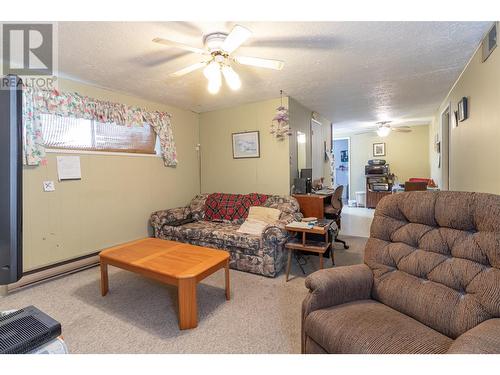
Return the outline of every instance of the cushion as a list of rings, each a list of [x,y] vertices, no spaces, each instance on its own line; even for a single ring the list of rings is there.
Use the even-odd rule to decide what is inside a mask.
[[[263,207],[257,206],[253,206],[249,208],[248,219],[252,219],[262,221],[270,224],[280,219],[281,211],[274,208]]]
[[[256,236],[261,236],[268,223],[264,221],[250,218],[247,218],[244,223],[243,223],[236,232],[248,234]]]
[[[305,332],[311,339],[328,352],[346,354],[352,353],[365,354],[406,354],[445,353],[453,342],[450,338],[395,310],[374,300],[361,300],[311,312],[305,320]]]
[[[188,242],[191,240],[198,241],[202,241],[216,245],[220,247],[236,247],[251,250],[256,253],[260,248],[260,236],[254,236],[237,232],[239,225],[237,224],[217,222],[201,221],[196,222],[190,223],[177,227],[165,225],[162,229],[163,235],[174,240],[178,240],[182,242]]]
[[[208,196],[208,194],[200,194],[191,200],[191,201],[189,205],[191,216],[193,220],[202,220],[204,219],[205,209],[205,202]]]

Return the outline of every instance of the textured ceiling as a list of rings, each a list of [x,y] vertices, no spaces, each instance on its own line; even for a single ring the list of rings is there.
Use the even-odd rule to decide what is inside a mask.
[[[277,97],[281,88],[304,105],[333,121],[337,128],[361,128],[380,120],[393,120],[397,123],[422,123],[430,118],[471,56],[490,24],[485,22],[237,22],[253,30],[253,35],[236,54],[284,60],[286,64],[282,72],[239,65],[235,67],[244,84],[238,92],[231,92],[225,84],[217,95],[210,95],[206,89],[206,80],[200,70],[180,78],[169,78],[169,73],[199,61],[199,55],[153,43],[153,37],[167,38],[202,48],[202,35],[216,31],[230,31],[235,22],[205,23],[177,22],[126,23],[106,22],[61,22],[58,29],[59,47],[59,70],[64,75],[149,99],[201,112]]]

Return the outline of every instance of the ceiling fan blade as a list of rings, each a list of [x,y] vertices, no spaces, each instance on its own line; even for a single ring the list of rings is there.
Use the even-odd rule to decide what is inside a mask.
[[[194,71],[201,68],[206,66],[206,62],[201,62],[194,64],[170,74],[171,77],[179,77],[185,75]]]
[[[251,36],[252,32],[248,29],[239,25],[235,25],[229,35],[225,39],[221,47],[224,51],[230,54],[236,50],[239,47]]]
[[[391,128],[392,131],[399,132],[403,132],[407,133],[412,132],[412,131],[413,130],[408,127],[402,127],[394,128],[395,127]]]
[[[376,133],[376,131],[374,130],[370,131],[366,131],[353,134],[356,135],[360,135],[365,134]]]
[[[284,67],[284,62],[279,60],[267,59],[251,57],[241,56],[237,56],[233,59],[238,63],[243,65],[247,65],[271,69],[280,70]]]
[[[204,54],[208,54],[208,52],[202,49],[195,47],[194,47],[166,39],[159,38],[155,38],[151,41],[157,43],[168,46],[182,49],[196,53],[206,55]]]

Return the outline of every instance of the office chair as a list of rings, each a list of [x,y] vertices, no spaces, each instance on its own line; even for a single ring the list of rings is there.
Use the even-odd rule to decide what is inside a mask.
[[[335,189],[334,193],[331,198],[331,204],[324,207],[324,213],[326,218],[334,220],[336,222],[339,232],[341,227],[341,212],[343,207],[342,196],[344,186],[342,184]],[[349,248],[345,241],[338,239],[336,235],[334,242],[342,243],[345,249]]]

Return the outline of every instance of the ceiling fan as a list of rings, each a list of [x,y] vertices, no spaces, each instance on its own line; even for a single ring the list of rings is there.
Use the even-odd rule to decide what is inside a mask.
[[[357,135],[369,133],[376,132],[379,137],[384,137],[388,136],[391,132],[391,131],[408,133],[412,131],[412,129],[408,126],[400,126],[396,127],[390,125],[391,121],[381,121],[376,123],[377,128],[369,131],[358,133],[355,134]]]
[[[158,38],[153,39],[153,42],[159,43],[168,46],[178,48],[202,55],[207,57],[204,60],[192,65],[186,67],[170,74],[173,77],[180,77],[199,69],[204,68],[203,72],[208,81],[208,91],[212,94],[218,93],[222,84],[222,74],[229,87],[233,90],[238,90],[241,86],[241,81],[238,75],[231,65],[234,62],[243,65],[248,65],[257,67],[281,70],[284,65],[284,61],[243,56],[233,56],[232,53],[244,43],[252,34],[250,30],[240,25],[235,25],[230,33],[220,32],[216,32],[208,34],[203,37],[203,41],[204,49],[200,48],[194,47],[166,39]]]

